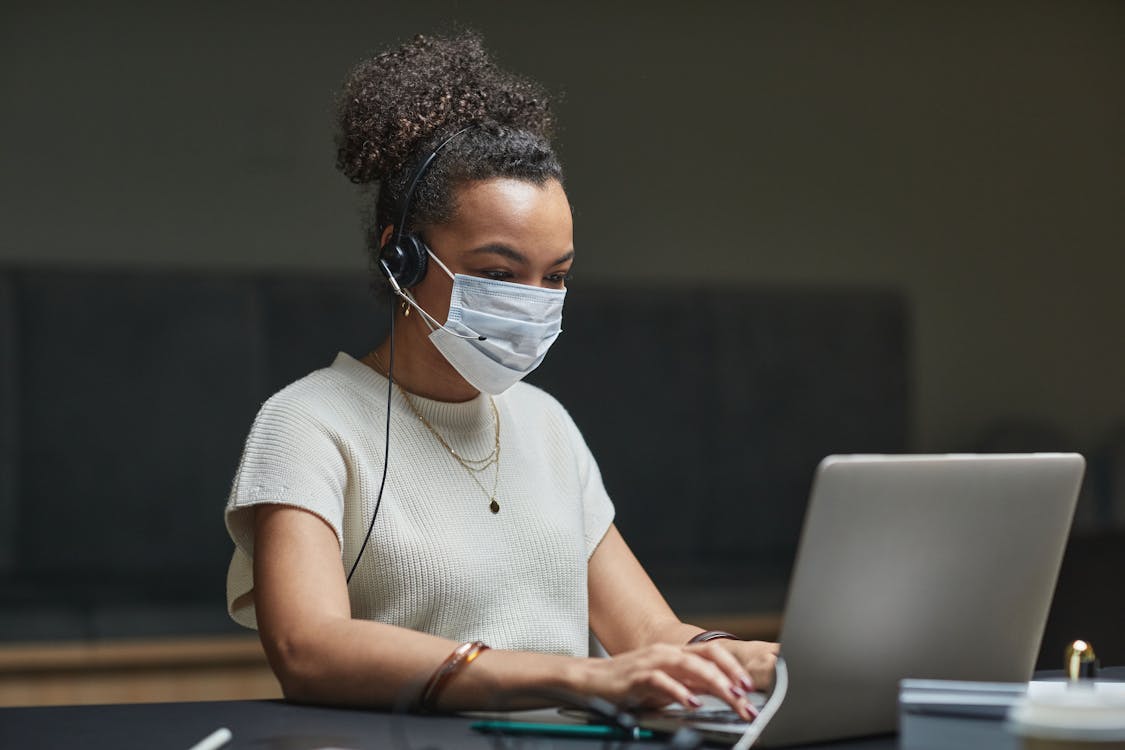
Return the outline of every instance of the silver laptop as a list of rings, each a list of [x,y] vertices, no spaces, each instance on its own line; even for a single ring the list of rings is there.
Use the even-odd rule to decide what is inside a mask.
[[[891,732],[895,730],[897,687],[901,678],[931,678],[1004,682],[1028,680],[1032,674],[1084,471],[1084,459],[1078,454],[1022,454],[1014,455],[863,455],[827,457],[817,469],[788,593],[780,642],[788,673],[787,694],[755,745],[776,746]],[[748,727],[746,723],[694,720],[686,723],[712,740],[735,743]],[[664,716],[641,718],[641,726],[665,730],[676,728],[680,720]]]

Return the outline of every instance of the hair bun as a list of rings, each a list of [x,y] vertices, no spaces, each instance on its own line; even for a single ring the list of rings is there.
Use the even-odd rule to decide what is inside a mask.
[[[491,123],[548,137],[554,123],[545,91],[533,82],[497,68],[489,58],[478,35],[471,32],[448,38],[418,35],[411,42],[358,64],[348,76],[338,102],[337,167],[354,183],[380,182],[402,170],[423,145],[470,125]]]

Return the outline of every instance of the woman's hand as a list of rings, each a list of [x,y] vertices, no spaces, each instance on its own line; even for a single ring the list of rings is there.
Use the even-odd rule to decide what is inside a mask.
[[[754,687],[753,679],[732,651],[715,641],[684,646],[658,644],[635,649],[608,659],[590,659],[581,689],[583,693],[596,695],[627,709],[640,707],[657,708],[675,701],[687,707],[700,707],[698,694],[705,693],[720,697],[747,721],[757,714],[746,698],[746,692]],[[755,657],[753,663],[761,667],[760,674],[764,675],[765,657]]]
[[[768,692],[773,686],[776,665],[779,648],[779,643],[760,641],[744,641],[729,639],[718,639],[708,642],[720,646],[729,653],[733,655],[741,666],[750,676],[753,686],[753,690]]]

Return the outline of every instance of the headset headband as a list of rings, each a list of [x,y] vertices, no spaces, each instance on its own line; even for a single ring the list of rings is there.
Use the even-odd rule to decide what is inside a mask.
[[[457,131],[447,137],[440,143],[434,149],[419,166],[414,175],[403,198],[401,211],[399,219],[395,226],[393,238],[393,243],[396,247],[401,243],[404,233],[404,228],[408,215],[414,192],[418,183],[442,149],[459,136],[470,130],[477,128],[478,124],[472,124]]]

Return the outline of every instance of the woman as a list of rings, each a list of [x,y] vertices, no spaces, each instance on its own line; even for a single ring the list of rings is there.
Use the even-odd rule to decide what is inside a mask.
[[[227,508],[227,525],[236,546],[228,583],[228,605],[236,621],[257,629],[286,696],[298,701],[390,707],[406,698],[422,708],[444,710],[479,708],[551,691],[598,696],[624,706],[697,705],[701,692],[720,696],[745,717],[753,715],[745,691],[771,681],[777,644],[740,641],[678,621],[612,524],[613,509],[592,456],[565,410],[547,394],[518,380],[539,363],[559,329],[565,284],[574,259],[571,211],[548,135],[552,124],[546,98],[537,86],[495,68],[473,35],[450,39],[421,38],[357,66],[340,96],[338,166],[354,183],[378,185],[375,225],[370,242],[376,279],[396,292],[392,336],[359,362],[345,355],[281,391],[264,404],[249,435]],[[593,630],[613,659],[587,658],[587,630]]]

